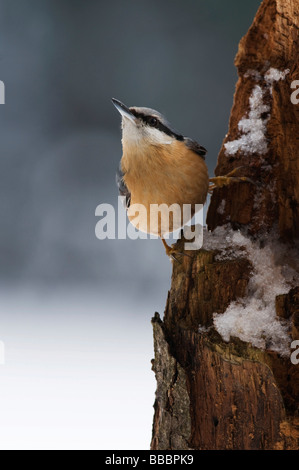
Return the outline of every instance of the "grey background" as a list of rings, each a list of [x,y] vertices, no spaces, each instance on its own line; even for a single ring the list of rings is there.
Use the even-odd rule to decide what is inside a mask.
[[[67,344],[73,338],[72,349],[80,351],[77,340],[82,334],[88,346],[91,335],[94,341],[89,354],[101,342],[100,356],[106,364],[100,375],[105,382],[105,372],[113,367],[107,359],[112,350],[102,347],[103,330],[115,347],[114,354],[126,355],[126,343],[134,344],[134,334],[146,344],[145,362],[136,364],[131,360],[143,354],[142,346],[135,349],[135,355],[131,356],[130,370],[135,377],[137,368],[142,381],[142,371],[150,369],[149,359],[152,353],[150,319],[156,309],[162,313],[170,284],[171,265],[165,254],[160,240],[97,240],[94,232],[97,220],[94,211],[100,203],[117,203],[115,172],[121,156],[120,117],[110,101],[111,96],[127,104],[155,108],[165,115],[178,131],[195,139],[208,149],[207,163],[212,176],[223,137],[226,134],[237,74],[233,64],[239,41],[249,28],[260,2],[255,0],[0,0],[0,79],[6,84],[6,104],[0,106],[0,337],[6,343],[7,356],[18,344],[23,344],[19,357],[32,347],[37,356],[44,347],[44,340],[36,343],[36,337],[45,338],[46,323],[51,318],[51,332],[54,335],[53,350],[63,349],[63,342],[55,341],[55,331],[63,332]],[[73,320],[74,306],[92,290],[92,304],[80,301],[80,327]],[[138,318],[139,331],[126,330],[126,318]],[[27,328],[28,315],[33,315],[39,330]],[[128,334],[128,342],[116,340],[123,335]],[[68,369],[68,362],[59,365],[59,370]],[[13,336],[13,325],[18,322],[16,337]],[[102,330],[98,339],[94,338],[98,327]],[[63,302],[63,321],[58,313]],[[34,400],[28,405],[34,415]],[[123,325],[111,332],[111,325]],[[124,379],[130,388],[130,374]],[[151,405],[154,399],[152,375]],[[78,398],[79,408],[86,397]],[[38,376],[44,364],[37,365]],[[99,324],[89,320],[95,315]],[[10,372],[18,376],[18,368]],[[109,442],[113,449],[113,433]],[[120,372],[115,365],[115,377]],[[137,445],[133,436],[131,446]],[[20,390],[24,385],[20,377]]]
[[[115,203],[117,195],[114,180],[114,173],[121,155],[120,120],[110,101],[113,95],[127,104],[152,107],[164,113],[179,131],[196,139],[209,150],[207,161],[212,175],[221,143],[226,132],[236,78],[233,62],[239,40],[250,24],[260,2],[231,0],[187,1],[168,0],[164,1],[34,0],[0,0],[0,21],[1,39],[0,50],[1,78],[6,86],[6,105],[0,107],[0,127],[1,253],[0,276],[4,281],[61,282],[113,283],[118,280],[141,284],[158,283],[168,275],[168,260],[164,257],[159,241],[99,241],[94,237],[95,207],[102,202]]]

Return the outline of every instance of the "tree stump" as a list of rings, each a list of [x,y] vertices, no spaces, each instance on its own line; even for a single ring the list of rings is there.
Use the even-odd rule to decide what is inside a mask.
[[[169,293],[163,321],[157,313],[153,319],[155,357],[153,364],[157,385],[151,450],[284,449],[299,449],[299,364],[291,362],[292,342],[299,339],[299,154],[299,104],[291,102],[292,82],[299,79],[299,0],[264,0],[246,36],[241,40],[235,61],[239,77],[236,88],[228,131],[219,154],[215,175],[225,175],[238,167],[237,175],[249,177],[253,182],[238,182],[214,190],[207,217],[208,232],[204,233],[204,245],[202,249],[184,256],[181,263],[173,263],[172,285]]]

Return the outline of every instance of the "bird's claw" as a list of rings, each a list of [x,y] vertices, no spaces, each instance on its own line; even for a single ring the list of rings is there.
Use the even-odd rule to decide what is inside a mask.
[[[175,245],[168,246],[164,239],[162,237],[162,241],[164,245],[167,256],[168,256],[173,260],[181,264],[181,262],[178,256],[179,254],[179,257],[184,256],[188,256],[186,257],[192,258],[190,255],[184,252],[179,251],[176,247]]]
[[[237,177],[239,176],[233,176],[236,172],[242,168],[243,167],[237,167],[226,175],[224,176],[220,176],[214,177],[209,179],[209,182],[212,183],[209,187],[209,193],[211,194],[216,187],[219,188],[223,188],[221,187],[227,186],[233,183],[246,182],[248,182],[252,184],[255,184],[253,180],[247,177],[243,176]]]

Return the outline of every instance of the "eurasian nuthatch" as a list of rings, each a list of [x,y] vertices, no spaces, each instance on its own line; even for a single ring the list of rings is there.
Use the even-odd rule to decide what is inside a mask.
[[[204,204],[209,190],[209,178],[207,166],[205,162],[206,149],[193,140],[180,134],[173,129],[163,115],[153,109],[141,107],[128,107],[116,99],[111,100],[122,116],[122,141],[123,153],[120,164],[117,180],[120,194],[125,197],[128,217],[131,223],[136,226],[139,230],[157,235],[162,239],[166,252],[170,256],[175,257],[175,249],[167,245],[164,239],[165,235],[176,230],[187,222],[183,208],[184,205],[189,205],[190,209],[189,216],[189,221],[195,213],[197,205]],[[146,209],[143,216],[136,217],[136,208],[139,204]],[[217,184],[217,178],[211,178],[212,183]],[[172,213],[167,209],[173,208]],[[160,208],[165,207],[165,212]]]

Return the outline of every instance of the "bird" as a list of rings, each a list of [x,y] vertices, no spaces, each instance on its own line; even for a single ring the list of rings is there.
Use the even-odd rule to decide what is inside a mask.
[[[173,232],[182,227],[192,218],[198,207],[206,202],[208,193],[216,187],[227,184],[227,178],[236,180],[240,178],[218,177],[210,178],[205,160],[207,150],[196,141],[177,132],[160,112],[146,107],[128,107],[118,100],[112,97],[112,102],[121,115],[122,139],[122,156],[116,176],[119,193],[124,199],[128,217],[130,221],[138,230],[159,236],[163,243],[167,255],[176,261],[178,253],[175,245],[169,246],[165,240],[168,234]],[[187,204],[191,210],[185,215],[184,208]],[[140,211],[136,217],[136,207],[145,209]]]

